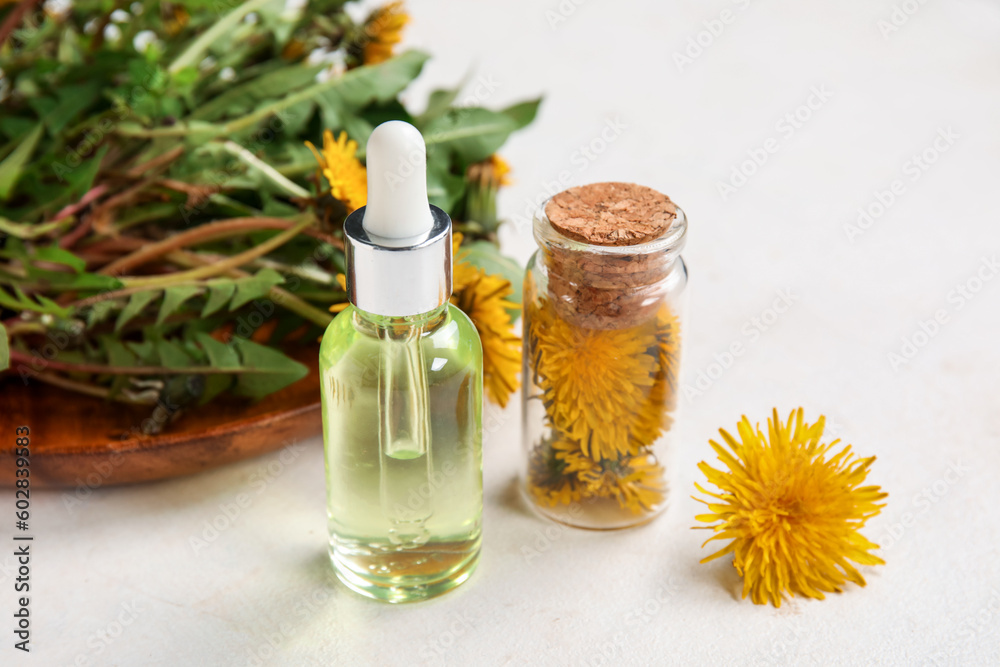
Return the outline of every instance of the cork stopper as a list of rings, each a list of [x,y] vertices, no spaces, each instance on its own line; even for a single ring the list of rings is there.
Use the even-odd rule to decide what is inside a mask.
[[[631,245],[648,242],[662,235],[671,225],[676,216],[676,207],[666,195],[647,187],[632,183],[605,182],[571,188],[552,197],[546,205],[545,212],[552,227],[568,238],[595,245],[616,246]]]
[[[618,329],[636,326],[655,316],[665,289],[663,281],[670,269],[665,252],[651,252],[641,246],[662,237],[670,228],[677,216],[677,208],[667,196],[650,188],[636,184],[608,182],[575,187],[557,194],[546,204],[544,212],[550,227],[566,238],[596,247],[590,249],[553,244],[545,251],[549,271],[548,290],[559,317],[575,325],[591,329]],[[635,252],[628,252],[628,246],[634,247]]]

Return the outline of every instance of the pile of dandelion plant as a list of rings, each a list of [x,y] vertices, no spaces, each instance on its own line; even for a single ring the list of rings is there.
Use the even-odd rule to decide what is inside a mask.
[[[293,346],[313,343],[346,296],[338,275],[344,272],[342,222],[358,203],[364,144],[375,125],[396,118],[420,127],[428,146],[428,187],[432,203],[450,212],[465,241],[461,257],[481,278],[465,286],[486,285],[497,302],[484,326],[495,336],[500,354],[513,355],[512,327],[520,299],[520,268],[496,250],[496,192],[505,179],[506,165],[495,154],[511,133],[533,121],[537,100],[500,110],[455,106],[459,89],[435,91],[420,114],[412,113],[398,99],[429,57],[415,50],[392,54],[409,17],[396,2],[356,21],[335,1],[294,3],[283,0],[135,2],[21,0],[0,9],[0,374],[135,404],[201,405],[224,393],[258,399],[301,379],[308,369],[288,355]],[[515,363],[497,364],[494,399],[503,403],[516,384]],[[484,303],[472,293],[455,297],[457,303]]]

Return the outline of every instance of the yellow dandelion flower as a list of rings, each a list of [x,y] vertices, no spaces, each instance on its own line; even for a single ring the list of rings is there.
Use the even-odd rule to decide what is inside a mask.
[[[338,313],[346,309],[350,304],[349,300],[344,302],[331,305],[329,308],[329,312]],[[347,292],[346,275],[339,272],[336,276],[336,280],[341,289],[346,293]]]
[[[556,451],[556,456],[565,463],[565,471],[569,474],[575,474],[582,483],[587,475],[598,475],[601,471],[601,463],[585,455],[582,450],[579,443],[560,437],[557,442]]]
[[[508,163],[497,154],[492,154],[489,159],[493,174],[493,178],[499,186],[508,186],[512,184],[512,180],[509,176],[511,169]]]
[[[305,42],[297,39],[292,39],[286,43],[282,50],[281,57],[284,59],[294,61],[301,59],[305,54]]]
[[[619,481],[620,493],[619,502],[625,507],[637,513],[644,511],[651,511],[665,500],[667,489],[664,469],[652,453],[643,453],[638,455],[627,457],[619,462],[622,470],[619,474]]]
[[[543,440],[533,448],[529,459],[528,488],[532,496],[542,505],[552,507],[562,504],[567,505],[577,502],[582,499],[581,492],[582,486],[566,458],[566,454],[578,449],[578,445],[556,436]]]
[[[659,374],[655,377],[653,385],[644,400],[637,405],[638,409],[632,421],[630,436],[635,442],[635,447],[647,447],[652,445],[664,432],[669,431],[673,424],[673,418],[670,412],[672,406],[673,392],[670,388],[667,379]]]
[[[456,232],[453,236],[453,293],[452,302],[471,318],[478,331],[483,349],[483,363],[484,385],[487,396],[501,407],[505,407],[510,396],[518,388],[518,378],[521,368],[521,338],[514,332],[509,310],[521,307],[506,299],[514,293],[511,283],[500,276],[489,274],[467,261],[460,250],[463,234]]]
[[[366,169],[356,157],[358,146],[355,140],[348,140],[346,132],[341,132],[336,141],[331,130],[324,130],[322,151],[320,151],[310,142],[305,142],[306,146],[312,151],[323,174],[330,186],[332,196],[344,204],[349,213],[365,205],[367,200],[367,178]]]
[[[737,427],[741,443],[724,430],[719,430],[731,452],[713,440],[709,442],[729,471],[716,470],[703,461],[698,465],[709,481],[721,490],[720,495],[695,486],[716,501],[697,500],[706,504],[712,512],[696,516],[697,520],[715,525],[698,527],[712,529],[717,533],[707,541],[732,539],[726,547],[701,561],[706,562],[732,552],[734,565],[744,580],[743,597],[750,596],[754,603],[780,605],[785,593],[823,599],[826,592],[841,592],[846,580],[865,586],[865,579],[849,561],[864,565],[884,564],[883,560],[869,552],[878,547],[857,532],[885,506],[877,503],[888,496],[877,486],[862,486],[876,457],[855,460],[849,445],[834,454],[832,450],[840,440],[821,445],[825,418],[812,425],[805,424],[801,407],[782,424],[775,409],[766,435],[757,427],[756,432],[745,415]]]
[[[410,20],[410,16],[404,11],[402,2],[392,2],[374,11],[369,17],[364,28],[363,47],[363,59],[365,65],[377,64],[385,61],[392,57],[394,46],[402,40],[402,30]]]
[[[554,428],[571,439],[581,442],[584,453],[596,460],[615,459],[624,454],[636,453],[639,445],[630,436],[636,417],[648,403],[649,394],[654,383],[655,357],[646,352],[657,344],[648,327],[616,330],[583,329],[563,321],[547,301],[532,307],[530,312],[529,351],[536,381],[542,390],[547,414]]]
[[[659,363],[658,376],[664,378],[666,388],[670,394],[669,401],[670,407],[675,406],[678,383],[681,344],[680,335],[680,324],[678,318],[668,306],[662,306],[658,313],[656,320],[656,336],[657,342],[656,351]]]
[[[642,453],[632,456],[624,456],[617,460],[604,460],[580,472],[579,478],[584,487],[583,496],[611,498],[617,501],[620,506],[637,514],[654,510],[664,500],[666,493],[666,485],[663,468],[651,453]]]
[[[512,181],[509,176],[511,169],[508,163],[496,153],[484,160],[470,165],[467,174],[470,182],[479,184],[484,187],[499,187],[512,185]]]
[[[172,17],[164,19],[164,27],[167,34],[172,37],[180,33],[188,24],[190,16],[186,9],[180,5],[175,5],[172,10]]]
[[[502,277],[477,269],[462,289],[454,292],[452,302],[467,314],[475,325],[481,340],[483,351],[483,369],[485,390],[490,399],[504,408],[510,396],[518,387],[517,377],[521,369],[521,339],[513,332],[509,309],[517,308],[518,304],[505,300],[514,292],[511,283]]]
[[[667,306],[662,306],[654,322],[656,346],[649,351],[656,360],[656,367],[654,383],[645,401],[637,413],[632,435],[641,445],[651,445],[664,432],[671,428],[673,421],[670,411],[676,407],[680,350],[679,320]]]
[[[453,232],[453,269],[452,273],[453,293],[459,292],[473,282],[479,272],[478,268],[469,262],[464,260],[463,254],[461,250],[461,246],[464,236],[461,232]]]

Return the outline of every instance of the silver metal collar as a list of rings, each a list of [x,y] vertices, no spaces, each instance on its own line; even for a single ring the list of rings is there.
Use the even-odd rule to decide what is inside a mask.
[[[433,228],[425,234],[408,239],[391,239],[368,233],[363,226],[365,206],[350,214],[344,223],[347,270],[346,276],[348,295],[351,303],[360,310],[378,315],[394,317],[411,316],[435,310],[450,299],[452,290],[452,232],[451,219],[443,210],[431,205]]]

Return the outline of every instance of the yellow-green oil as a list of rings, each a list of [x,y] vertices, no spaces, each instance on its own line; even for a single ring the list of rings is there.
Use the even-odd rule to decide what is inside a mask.
[[[464,582],[471,574],[479,558],[482,508],[482,352],[477,332],[465,313],[449,304],[427,314],[404,318],[381,317],[349,307],[336,317],[324,335],[320,353],[330,556],[337,576],[344,584],[363,595],[391,602],[414,601],[438,595]]]

